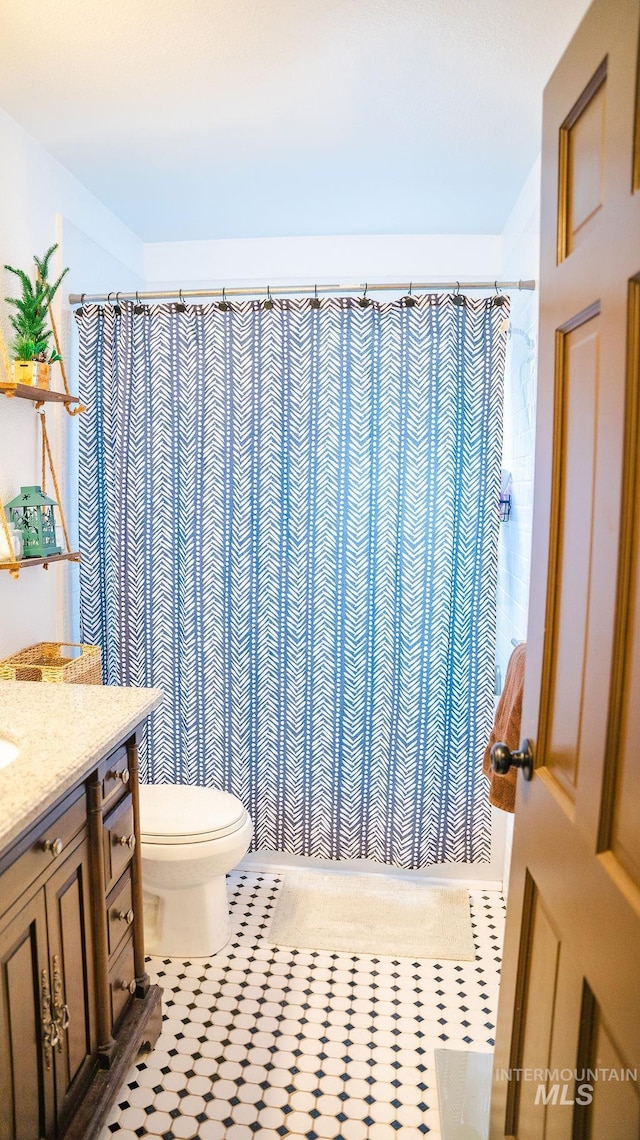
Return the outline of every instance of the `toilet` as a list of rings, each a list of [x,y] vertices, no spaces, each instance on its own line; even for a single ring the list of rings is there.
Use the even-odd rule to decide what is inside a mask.
[[[140,789],[140,826],[144,912],[145,946],[147,953],[164,957],[192,958],[210,956],[220,950],[231,936],[225,875],[240,862],[248,850],[253,832],[252,821],[240,800],[227,792],[199,786],[166,784],[152,785],[141,784]]]

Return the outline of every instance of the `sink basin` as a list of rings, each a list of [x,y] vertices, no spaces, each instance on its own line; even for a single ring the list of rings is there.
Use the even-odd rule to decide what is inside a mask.
[[[14,761],[18,757],[19,749],[14,743],[0,736],[0,769],[4,768]]]

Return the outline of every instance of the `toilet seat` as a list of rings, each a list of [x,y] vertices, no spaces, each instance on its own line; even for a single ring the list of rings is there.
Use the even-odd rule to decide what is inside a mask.
[[[140,831],[143,844],[169,845],[207,843],[231,835],[243,828],[249,817],[241,801],[231,794],[216,789],[197,786],[165,784],[154,785],[140,784]]]

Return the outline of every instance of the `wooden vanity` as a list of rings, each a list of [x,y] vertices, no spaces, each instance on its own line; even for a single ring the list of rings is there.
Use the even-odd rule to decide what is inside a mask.
[[[149,984],[144,957],[138,799],[138,725],[131,726],[129,709],[125,735],[101,757],[78,757],[83,773],[51,803],[51,783],[42,797],[48,806],[0,852],[0,1140],[74,1140],[98,1136],[130,1065],[140,1050],[153,1048],[161,1025],[161,990]],[[40,689],[70,690],[81,686],[36,686]],[[82,697],[81,701],[91,714],[92,698]],[[0,772],[0,806],[2,802],[4,772]],[[65,759],[66,783],[73,768]],[[147,697],[155,691],[127,690]],[[63,744],[64,726],[60,724],[58,744]],[[113,738],[115,713],[107,730]]]

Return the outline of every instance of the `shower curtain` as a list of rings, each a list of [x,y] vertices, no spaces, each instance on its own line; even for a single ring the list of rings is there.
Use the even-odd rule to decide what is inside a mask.
[[[480,762],[491,724],[494,680],[497,547],[505,312],[492,301],[427,294],[408,307],[403,300],[362,305],[357,298],[189,305],[89,305],[79,311],[81,397],[88,409],[80,422],[81,621],[83,639],[102,646],[106,683],[161,686],[165,700],[152,719],[142,759],[144,778],[222,787],[240,797],[255,822],[255,847],[339,859],[362,857],[413,869],[441,861],[486,861],[489,857],[489,813]]]

